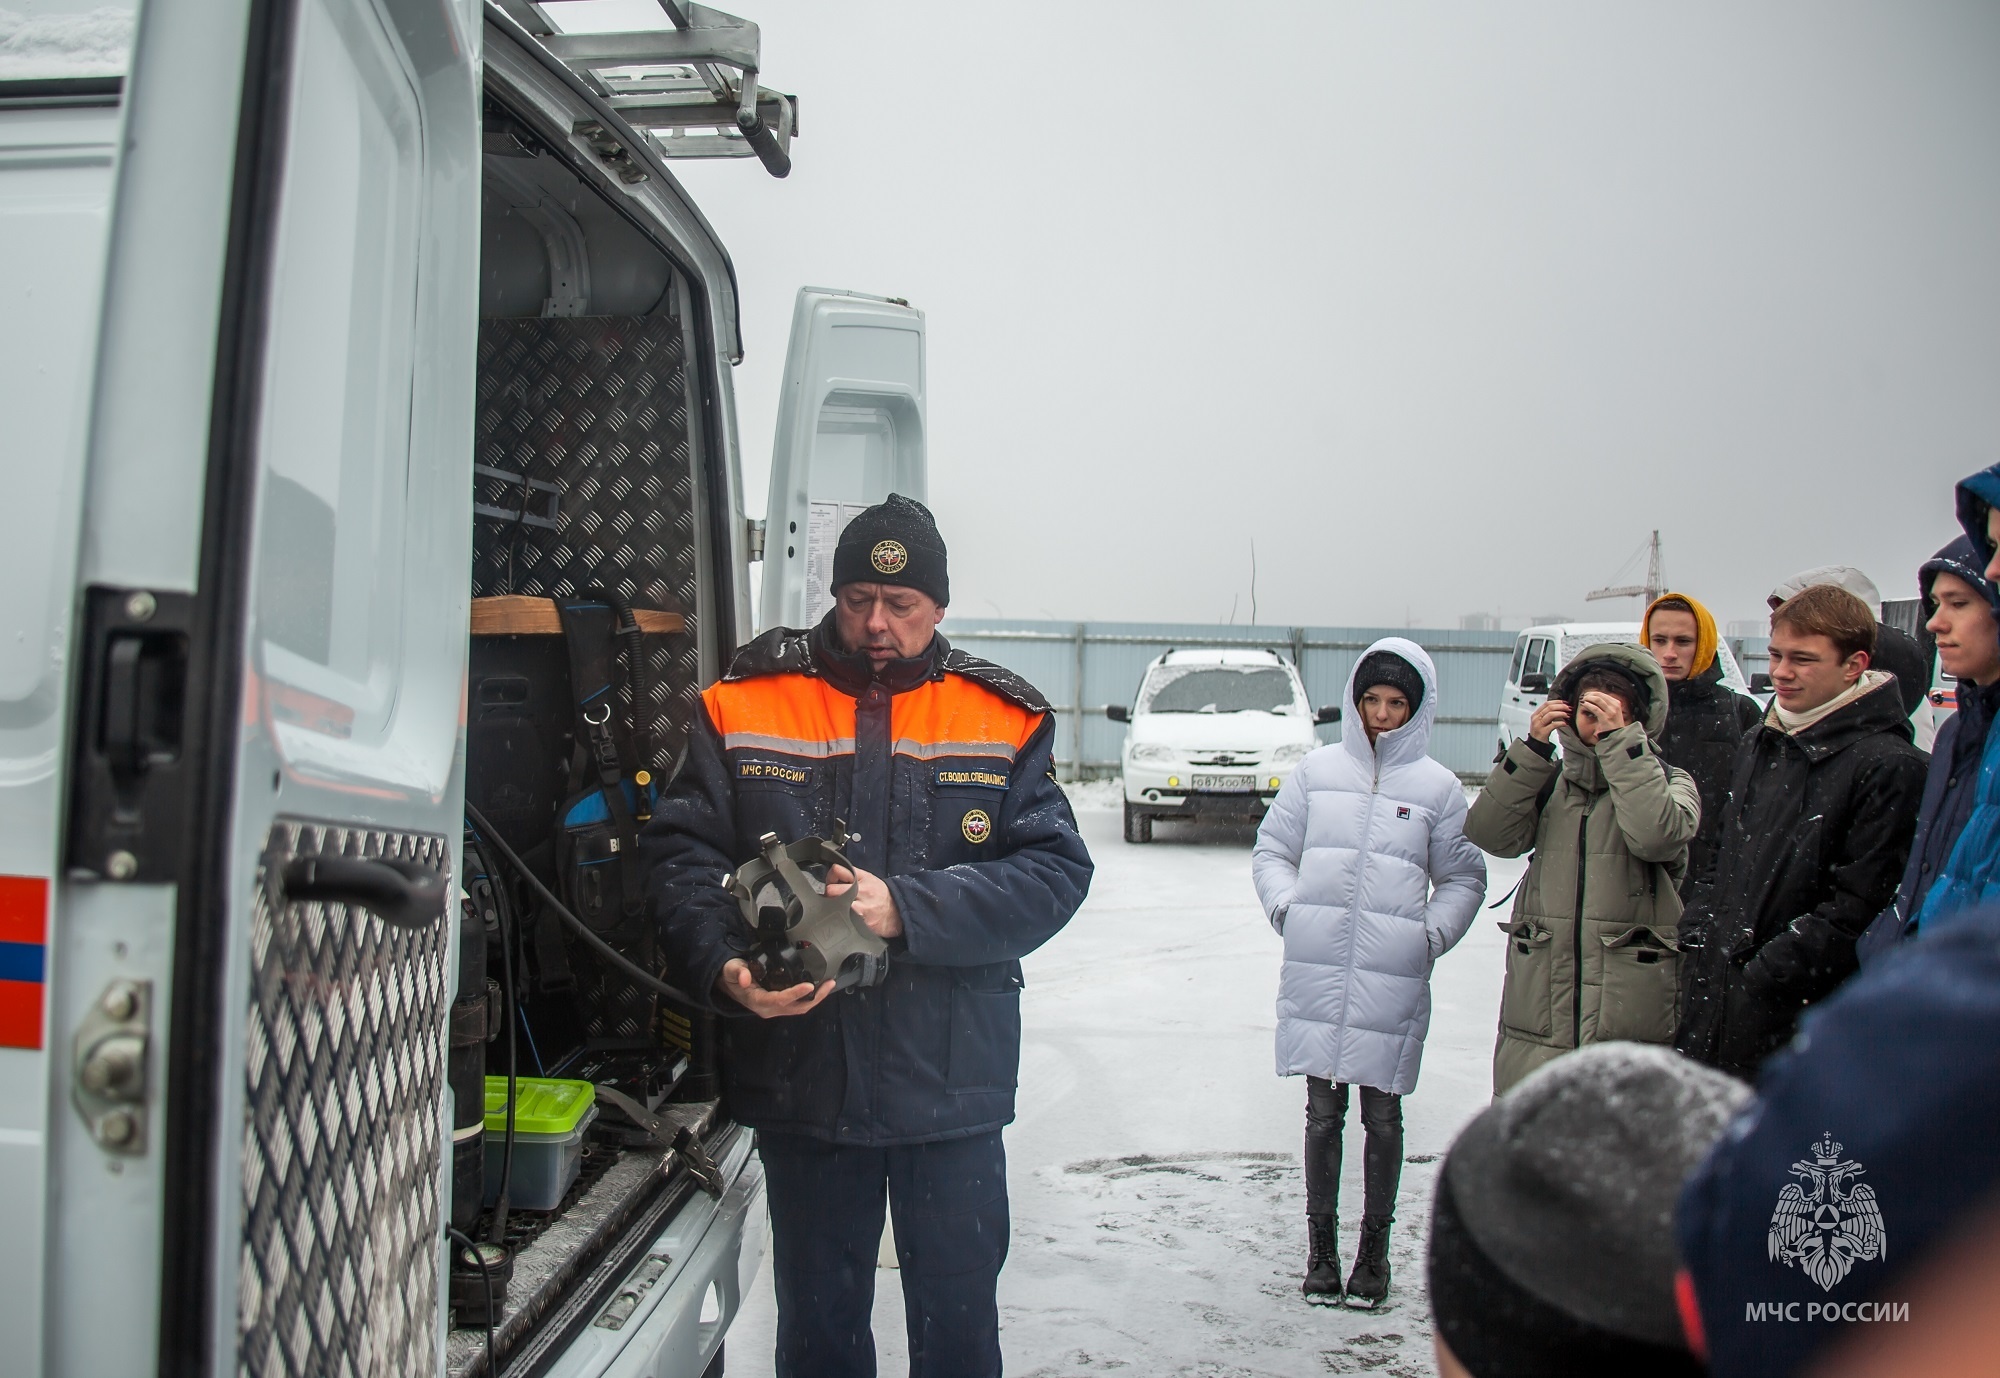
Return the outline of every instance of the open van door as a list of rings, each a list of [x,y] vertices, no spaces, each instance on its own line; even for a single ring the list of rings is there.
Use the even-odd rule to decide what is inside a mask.
[[[103,48],[75,40],[82,27],[67,16],[7,15],[11,38],[0,45],[0,395],[0,457],[8,494],[6,540],[0,543],[0,1346],[0,1372],[42,1374],[45,1224],[50,1220],[49,1119],[64,1112],[51,1093],[66,1059],[62,1038],[48,1027],[47,982],[60,969],[49,949],[68,917],[60,908],[63,779],[57,764],[68,733],[68,685],[77,639],[74,584],[83,516],[83,471],[111,197],[122,124],[120,98],[130,18],[106,6],[88,20]]]
[[[480,186],[479,6],[469,0],[181,0],[143,8],[130,78],[96,370],[80,557],[64,853],[49,929],[48,1231],[41,1369],[48,1374],[433,1374],[443,1350],[443,1146],[450,1138],[445,1062],[462,793]],[[42,1267],[2,1239],[9,1278]]]
[[[855,514],[895,493],[927,501],[924,316],[902,300],[807,286],[797,296],[775,435],[766,530],[760,626],[810,627],[830,609],[833,553],[841,530]]]

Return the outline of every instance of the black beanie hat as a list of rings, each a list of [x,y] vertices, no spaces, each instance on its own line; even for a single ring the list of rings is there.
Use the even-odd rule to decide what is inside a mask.
[[[1353,681],[1354,706],[1359,708],[1366,689],[1384,684],[1402,692],[1409,701],[1410,715],[1414,718],[1423,700],[1424,688],[1422,676],[1406,659],[1390,651],[1376,650],[1365,655],[1356,669]]]
[[[1480,1114],[1453,1144],[1437,1185],[1428,1271],[1434,1322],[1446,1345],[1475,1378],[1539,1378],[1551,1374],[1699,1375],[1703,1367],[1686,1347],[1676,1301],[1673,1211],[1681,1184],[1751,1093],[1732,1078],[1651,1044],[1606,1043],[1567,1054],[1534,1073]]]
[[[847,524],[838,541],[833,562],[832,591],[851,583],[868,582],[909,587],[927,595],[941,606],[948,606],[947,550],[930,511],[920,502],[893,492],[885,501],[862,511]]]

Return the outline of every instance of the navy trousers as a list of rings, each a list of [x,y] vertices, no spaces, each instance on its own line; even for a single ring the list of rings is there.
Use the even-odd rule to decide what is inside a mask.
[[[882,1149],[837,1145],[803,1136],[759,1132],[773,1232],[773,1270],[777,1309],[776,1378],[875,1378],[877,1367],[871,1321],[885,1201],[892,1214],[904,1296],[912,1378],[1001,1378],[996,1288],[1007,1250],[1010,1226],[1002,1135],[997,1131],[967,1138]]]

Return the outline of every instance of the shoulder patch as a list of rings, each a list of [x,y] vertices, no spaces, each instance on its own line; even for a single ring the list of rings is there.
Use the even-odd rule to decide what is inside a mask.
[[[955,766],[938,766],[933,773],[933,787],[940,789],[966,788],[983,789],[1005,792],[1011,784],[1011,772],[1004,768],[971,768]]]
[[[737,681],[771,675],[791,673],[813,675],[817,672],[810,651],[807,631],[778,627],[768,630],[737,650],[722,678],[726,681]]]
[[[814,772],[813,765],[779,760],[759,759],[744,759],[737,762],[736,777],[740,783],[767,783],[793,788],[808,786],[812,783]]]
[[[945,654],[942,668],[948,672],[958,674],[979,684],[1005,700],[1032,713],[1045,714],[1052,711],[1051,706],[1033,685],[1012,671],[952,647]]]

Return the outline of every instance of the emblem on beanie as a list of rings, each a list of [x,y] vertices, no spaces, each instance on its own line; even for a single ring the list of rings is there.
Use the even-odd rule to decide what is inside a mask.
[[[903,544],[893,539],[886,539],[877,543],[871,550],[870,563],[877,572],[887,575],[899,574],[908,564],[908,552]]]
[[[1797,1268],[1828,1292],[1847,1276],[1856,1262],[1886,1257],[1886,1232],[1882,1214],[1872,1187],[1855,1181],[1865,1172],[1861,1164],[1841,1157],[1843,1146],[1826,1133],[1810,1150],[1813,1158],[1794,1163],[1789,1172],[1800,1180],[1783,1186],[1772,1216],[1767,1237],[1769,1259]]]
[[[964,815],[962,822],[962,832],[967,841],[975,845],[981,844],[989,838],[992,826],[990,817],[983,809],[973,809]]]

